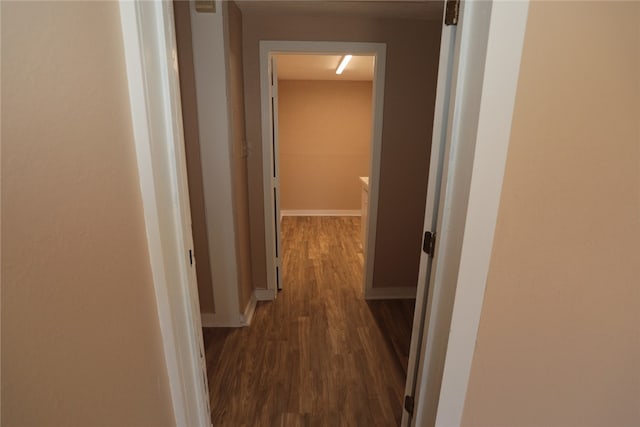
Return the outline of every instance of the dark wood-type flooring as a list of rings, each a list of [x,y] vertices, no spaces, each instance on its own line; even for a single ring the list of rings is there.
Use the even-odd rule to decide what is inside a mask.
[[[244,328],[205,328],[204,332],[213,426],[398,426],[400,421],[413,314],[414,301],[364,301],[362,294],[363,257],[359,244],[359,217],[285,217],[282,222],[283,288],[274,302],[258,302],[251,326]]]

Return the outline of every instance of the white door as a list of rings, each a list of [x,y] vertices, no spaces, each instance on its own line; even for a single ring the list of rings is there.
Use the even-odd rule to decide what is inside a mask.
[[[413,409],[416,384],[419,371],[420,350],[423,337],[427,306],[427,300],[432,273],[432,263],[435,256],[436,240],[438,228],[438,215],[440,204],[441,190],[446,184],[443,180],[443,172],[447,138],[454,63],[453,59],[456,39],[456,25],[443,25],[441,40],[437,86],[428,185],[424,222],[423,249],[421,255],[415,308],[405,390],[403,414],[401,426],[410,426]]]
[[[278,113],[278,89],[277,66],[277,58],[271,54],[269,62],[269,73],[270,85],[269,89],[270,97],[271,139],[271,182],[273,197],[274,225],[273,223],[275,237],[274,241],[275,267],[275,277],[278,290],[282,290],[282,264],[280,230],[280,193],[279,176]]]

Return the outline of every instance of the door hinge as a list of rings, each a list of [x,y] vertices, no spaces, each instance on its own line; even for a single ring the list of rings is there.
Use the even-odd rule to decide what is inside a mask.
[[[409,414],[413,414],[414,404],[414,400],[413,396],[405,396],[404,399],[404,408]]]
[[[423,246],[423,251],[431,257],[435,256],[434,255],[435,250],[436,234],[435,232],[433,233],[429,231],[425,231],[424,235]]]
[[[449,26],[452,25],[457,25],[459,17],[460,0],[447,0],[445,7],[445,18],[444,23]]]
[[[193,265],[193,253],[192,249],[189,249],[189,259],[190,265]]]

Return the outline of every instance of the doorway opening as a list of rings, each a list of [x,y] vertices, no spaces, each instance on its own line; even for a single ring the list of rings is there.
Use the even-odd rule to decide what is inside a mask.
[[[404,248],[419,258],[424,195],[408,189],[426,185],[431,134],[432,96],[436,83],[438,22],[431,24],[404,22],[402,26],[388,26],[386,35],[374,40],[389,40],[384,43],[298,42],[238,41],[237,36],[229,41],[233,59],[227,71],[233,84],[245,89],[245,94],[230,100],[233,121],[243,122],[247,134],[238,131],[232,139],[235,149],[249,164],[254,157],[263,165],[264,200],[264,211],[271,216],[266,232],[273,233],[274,274],[262,275],[272,281],[268,289],[255,289],[254,298],[265,301],[270,290],[275,298],[279,282],[283,285],[283,244],[280,226],[281,181],[278,139],[281,130],[273,126],[265,128],[264,124],[278,122],[278,71],[282,71],[278,59],[295,53],[335,55],[340,63],[346,55],[374,57],[374,71],[371,85],[369,169],[351,176],[358,192],[363,188],[359,177],[369,177],[369,193],[365,199],[365,233],[358,227],[341,227],[337,224],[315,224],[315,229],[325,233],[318,238],[303,239],[317,243],[328,240],[326,231],[333,229],[333,246],[315,258],[318,266],[304,270],[308,294],[297,299],[284,279],[284,291],[275,302],[256,305],[253,326],[240,330],[205,329],[205,342],[213,422],[245,422],[249,416],[261,421],[265,417],[278,416],[289,417],[288,413],[324,415],[333,413],[362,418],[363,404],[374,409],[370,415],[383,419],[390,425],[399,423],[402,416],[403,390],[407,376],[408,355],[414,309],[413,302],[399,299],[397,282],[417,293],[415,273],[406,275],[386,289],[373,283],[373,271],[379,274],[378,262],[373,266],[376,233],[380,237],[379,258],[396,265],[407,259]],[[377,227],[383,123],[382,116],[383,104],[388,118],[384,123],[386,164],[385,226]],[[355,275],[346,276],[335,264],[336,249],[360,248]],[[263,407],[243,408],[234,404],[238,395],[241,401],[253,401],[255,380],[275,398]],[[242,64],[239,46],[255,46],[256,50],[243,53],[259,60]],[[304,395],[288,400],[286,414],[280,413],[282,397],[302,394],[295,390],[304,390]],[[387,42],[393,63],[385,81]],[[421,46],[415,38],[432,40],[422,49],[407,46]],[[370,390],[384,390],[370,402]],[[400,230],[409,224],[415,225],[418,214],[418,227],[409,227],[410,233]],[[402,36],[405,26],[415,27],[415,31]],[[255,141],[261,141],[262,155],[254,149]],[[383,97],[386,88],[392,101],[386,105]],[[327,284],[337,282],[350,286],[330,288]],[[262,101],[262,121],[252,113],[259,110]],[[396,40],[410,35],[413,44]],[[350,382],[349,387],[340,386],[345,378]],[[252,365],[250,376],[242,369]],[[335,420],[326,419],[327,424],[341,424]],[[397,213],[388,215],[390,205]],[[434,31],[421,31],[424,25]],[[389,336],[398,331],[401,338]],[[386,301],[367,301],[373,297]],[[398,305],[389,309],[387,302]],[[394,349],[401,349],[394,359]],[[403,235],[411,235],[408,243]],[[237,148],[236,139],[243,141]],[[367,235],[364,246],[362,234]]]
[[[357,286],[361,287],[362,280],[361,273],[367,246],[367,221],[369,180],[372,154],[373,111],[375,55],[352,55],[349,51],[338,55],[299,53],[276,54],[271,57],[272,81],[272,112],[274,131],[274,154],[276,177],[277,230],[276,257],[282,260],[277,266],[278,290],[288,286],[288,280],[295,281],[291,270],[287,273],[289,265],[307,261],[317,249],[305,247],[308,241],[318,241],[325,230],[317,225],[323,224],[353,238],[345,240],[340,249],[345,253],[335,259],[345,269],[355,270]],[[325,236],[328,241],[336,241],[330,236]]]
[[[319,214],[345,214],[359,216],[364,208],[363,222],[359,225],[360,229],[364,272],[362,276],[364,293],[373,286],[373,264],[375,245],[382,135],[386,53],[386,45],[382,43],[333,42],[260,41],[260,50],[263,153],[263,170],[265,229],[267,252],[268,289],[275,291],[283,288],[282,261],[281,221],[283,214]],[[364,122],[358,126],[333,114],[334,125],[342,121],[344,129],[357,130],[360,144],[369,144],[369,159],[363,158],[361,146],[355,164],[337,166],[340,161],[345,162],[344,157],[333,165],[343,177],[350,177],[349,182],[345,182],[344,201],[338,201],[342,196],[335,194],[326,198],[336,206],[351,206],[357,209],[287,209],[282,212],[280,133],[279,80],[279,60],[284,62],[286,76],[302,76],[334,82],[345,81],[371,81],[371,91],[360,89],[361,94],[370,93],[370,120],[367,136],[366,97],[362,97],[362,102],[358,109],[364,112]],[[318,197],[312,200],[305,196],[311,194],[303,188],[296,189],[292,187],[285,192],[285,203],[293,203],[297,193],[306,200],[299,200],[302,206],[318,206]],[[285,157],[290,142],[299,147],[299,141],[290,141],[299,123],[292,123],[285,131]],[[315,180],[340,179],[328,168],[316,170]],[[282,171],[291,178],[295,169],[300,170],[300,165],[294,165],[294,159],[287,159]],[[331,140],[320,141],[315,135],[316,146],[328,147],[337,140],[345,141],[345,134]],[[361,193],[359,206],[354,205],[354,196]],[[322,91],[325,104],[328,92]],[[334,187],[340,188],[337,180]],[[320,165],[315,160],[316,169]],[[296,115],[301,116],[299,108]],[[313,112],[305,111],[308,116]],[[349,186],[352,194],[349,198]],[[327,185],[319,184],[326,189]]]

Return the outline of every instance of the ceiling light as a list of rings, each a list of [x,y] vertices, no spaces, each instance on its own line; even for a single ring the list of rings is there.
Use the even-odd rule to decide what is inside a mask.
[[[352,55],[349,54],[344,56],[337,69],[336,70],[336,74],[341,75],[347,65],[352,58]]]

